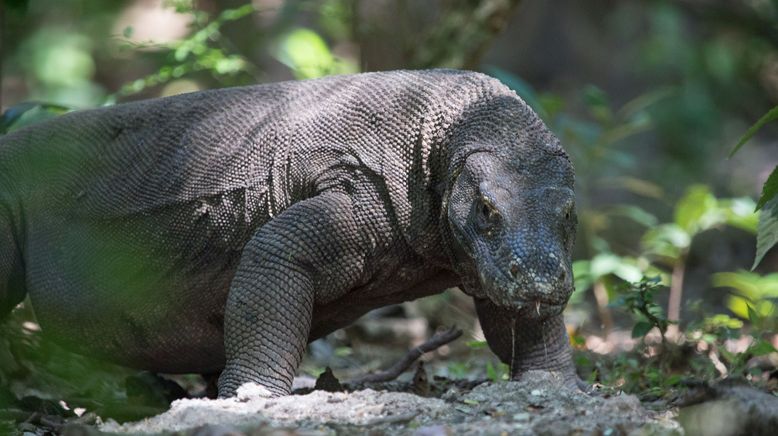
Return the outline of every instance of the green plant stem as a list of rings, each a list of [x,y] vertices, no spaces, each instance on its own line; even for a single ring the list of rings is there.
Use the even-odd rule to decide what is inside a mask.
[[[608,306],[609,302],[608,294],[604,284],[600,279],[594,285],[593,290],[600,318],[603,328],[606,339],[608,335],[612,330],[613,326],[613,320]]]
[[[668,314],[668,319],[672,324],[668,329],[674,336],[678,331],[678,324],[680,320],[683,286],[687,254],[685,251],[679,257],[673,267],[671,278],[670,291],[667,314]]]

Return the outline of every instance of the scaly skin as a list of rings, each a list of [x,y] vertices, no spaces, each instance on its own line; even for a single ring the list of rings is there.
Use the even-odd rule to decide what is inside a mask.
[[[576,379],[560,313],[572,290],[570,255],[575,228],[572,166],[554,136],[517,96],[494,79],[472,72],[436,70],[374,73],[201,92],[70,114],[0,137],[0,316],[5,315],[28,293],[44,332],[78,351],[151,371],[221,373],[219,395],[228,398],[245,382],[257,382],[272,395],[287,395],[307,342],[346,325],[370,309],[432,294],[457,285],[474,297],[489,345],[518,378],[526,368],[557,369]]]

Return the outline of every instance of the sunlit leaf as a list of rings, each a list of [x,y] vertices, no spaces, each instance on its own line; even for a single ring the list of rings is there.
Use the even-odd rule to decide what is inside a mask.
[[[765,298],[778,298],[778,273],[763,275],[748,271],[740,271],[736,272],[723,272],[713,274],[712,279],[713,285],[717,287],[729,287],[734,289],[743,295],[753,300],[757,300]]]
[[[621,257],[611,253],[602,253],[595,256],[591,262],[591,273],[595,280],[609,274],[613,274],[625,281],[630,282],[638,282],[643,276],[641,270],[634,264],[634,260],[626,257]]]
[[[752,233],[756,233],[758,228],[759,214],[754,212],[755,204],[751,198],[745,197],[718,201],[719,208],[723,214],[726,224],[733,226]]]
[[[355,72],[357,67],[352,63],[335,57],[322,37],[314,31],[304,28],[296,28],[282,37],[275,54],[278,59],[292,70],[297,78],[302,79],[316,78],[328,75]]]
[[[713,329],[722,327],[730,329],[738,329],[743,327],[743,323],[741,320],[733,318],[725,314],[718,314],[713,316],[705,318],[704,323],[707,329]]]
[[[704,230],[721,221],[721,218],[717,216],[717,200],[708,187],[704,185],[694,185],[688,189],[686,193],[679,201],[676,205],[674,215],[674,220],[677,225],[688,233],[692,235],[702,230]]]
[[[231,21],[239,19],[252,13],[256,11],[256,7],[251,3],[249,3],[234,9],[227,9],[223,11],[220,15],[219,19],[223,21]]]
[[[473,349],[483,349],[487,347],[487,342],[485,341],[469,341],[465,343],[467,347]]]
[[[749,309],[748,302],[744,298],[736,296],[730,296],[727,301],[727,307],[737,316],[742,319],[749,320]]]
[[[647,231],[642,238],[642,244],[649,253],[672,259],[678,258],[682,251],[688,248],[691,242],[691,235],[679,226],[675,224],[665,224],[653,228]]]
[[[775,305],[767,300],[758,301],[755,306],[749,299],[736,295],[731,295],[727,301],[727,307],[736,315],[742,319],[748,320],[753,323],[758,323],[763,319],[773,316],[775,309]]]
[[[747,304],[748,319],[752,324],[758,322],[760,318],[758,314],[753,308],[752,306]]]

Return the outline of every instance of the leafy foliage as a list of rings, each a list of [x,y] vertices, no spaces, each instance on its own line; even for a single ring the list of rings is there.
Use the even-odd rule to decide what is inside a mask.
[[[292,70],[298,79],[308,79],[322,77],[328,75],[354,73],[358,71],[355,64],[346,59],[333,55],[324,39],[314,31],[304,28],[296,28],[282,36],[274,55]]]
[[[208,71],[218,78],[233,76],[241,73],[248,74],[254,72],[254,67],[243,56],[229,52],[228,48],[218,45],[221,41],[221,28],[227,23],[241,19],[255,12],[256,8],[251,3],[232,9],[223,10],[215,19],[211,20],[207,13],[195,9],[186,2],[176,2],[175,7],[179,13],[189,13],[193,16],[192,25],[196,30],[187,38],[167,43],[134,43],[126,41],[127,45],[137,49],[154,49],[164,51],[168,62],[156,72],[125,85],[113,96],[109,98],[109,102],[120,96],[125,97],[142,91],[149,87],[160,85],[194,72]],[[131,35],[131,29],[125,29],[125,36]]]
[[[761,210],[758,227],[756,254],[752,269],[756,268],[767,253],[772,248],[778,243],[778,197],[775,197],[766,203],[764,208]]]
[[[655,295],[662,287],[661,280],[657,277],[649,279],[645,278],[636,283],[627,285],[623,291],[618,304],[622,306],[629,311],[642,317],[633,327],[632,332],[632,338],[644,337],[652,328],[657,328],[660,332],[664,343],[665,338],[665,334],[670,323],[665,316],[663,311],[659,305],[655,303]]]
[[[679,200],[674,209],[673,222],[654,227],[644,234],[642,242],[647,252],[673,262],[677,261],[682,254],[687,251],[694,237],[702,232],[724,224],[731,225],[750,232],[756,232],[758,215],[753,212],[753,201],[747,198],[741,198],[720,200],[715,197],[707,186],[701,185],[695,185],[688,188],[684,196]]]
[[[769,274],[763,276],[749,271],[741,271],[737,272],[725,272],[713,274],[713,286],[730,288],[735,291],[729,298],[727,304],[728,308],[741,319],[748,320],[754,325],[762,330],[771,331],[778,329],[776,300],[778,302],[778,273]]]
[[[757,237],[757,247],[755,259],[752,269],[755,269],[770,249],[778,243],[778,165],[773,170],[764,184],[761,195],[754,210],[762,210],[759,222]],[[746,133],[742,136],[730,154],[732,156],[761,129],[768,123],[778,119],[778,105],[770,110],[748,129]]]

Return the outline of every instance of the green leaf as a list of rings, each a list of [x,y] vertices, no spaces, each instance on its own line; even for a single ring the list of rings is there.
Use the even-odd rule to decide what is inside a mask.
[[[755,324],[759,322],[760,317],[759,315],[753,308],[750,304],[747,305],[748,317],[749,321],[753,324]]]
[[[694,185],[689,188],[686,193],[679,201],[676,206],[674,216],[674,220],[677,225],[691,235],[710,227],[718,221],[716,217],[717,207],[717,200],[706,185]]]
[[[592,277],[596,280],[606,275],[613,274],[622,279],[628,282],[635,282],[640,280],[643,276],[642,272],[635,264],[634,260],[630,258],[618,256],[611,253],[600,253],[593,258],[590,265],[590,270]]]
[[[353,350],[351,347],[347,347],[343,346],[345,347],[337,347],[335,350],[335,355],[339,357],[345,357],[349,356],[353,354]]]
[[[239,19],[252,13],[256,11],[255,7],[251,2],[240,7],[233,9],[228,9],[223,11],[220,16],[219,19],[223,21],[230,21]]]
[[[611,214],[623,216],[629,218],[635,222],[648,228],[652,228],[658,224],[658,219],[652,214],[637,206],[629,205],[621,205],[615,207],[611,210]]]
[[[633,326],[631,337],[634,338],[644,337],[654,326],[648,322],[644,321],[639,321]]]
[[[585,104],[589,107],[589,111],[596,120],[602,123],[609,123],[613,118],[613,114],[611,110],[607,95],[601,88],[593,85],[587,85],[583,91],[583,99]]]
[[[737,198],[718,200],[720,212],[723,214],[726,224],[736,227],[751,233],[756,234],[759,220],[759,213],[754,211],[756,204],[751,198],[745,197]]]
[[[275,54],[278,60],[290,68],[298,79],[307,79],[320,77],[332,74],[354,72],[355,66],[338,59],[333,55],[324,39],[318,33],[306,28],[295,28],[282,37]]]
[[[760,210],[764,205],[775,197],[778,193],[778,166],[777,164],[763,186],[762,193],[760,198],[756,206],[756,210]]]
[[[770,110],[746,131],[746,132],[740,139],[728,157],[731,157],[765,125],[770,122],[774,120],[778,119],[778,106],[776,106]]]
[[[733,318],[725,314],[717,314],[710,317],[705,318],[704,325],[708,330],[718,328],[738,329],[743,327],[743,323],[741,320]]]
[[[681,251],[689,247],[691,240],[691,236],[683,229],[679,226],[674,224],[663,224],[648,230],[644,235],[641,242],[648,252],[664,257],[672,259],[676,259],[680,256]]]
[[[759,223],[757,234],[757,243],[755,259],[751,269],[755,269],[770,249],[778,243],[778,197],[774,197],[773,199],[767,202],[760,212]]]
[[[471,349],[482,349],[486,347],[488,342],[484,341],[468,341],[465,345]]]
[[[760,275],[756,273],[747,271],[740,271],[736,272],[723,272],[713,274],[712,279],[714,287],[729,287],[737,290],[739,294],[755,301],[762,300],[768,298],[778,298],[778,273],[774,273],[765,275]]]
[[[619,110],[619,114],[623,119],[637,114],[649,108],[658,102],[678,93],[677,89],[670,87],[666,87],[662,88],[659,88],[641,95],[628,102]]]
[[[487,363],[486,368],[487,378],[494,382],[498,381],[499,377],[496,369],[492,363]]]
[[[747,300],[742,297],[734,295],[731,295],[727,301],[727,307],[737,316],[742,319],[749,319],[749,304]]]
[[[778,352],[774,346],[770,343],[764,340],[760,340],[748,348],[747,352],[756,357],[766,355],[771,353]]]

